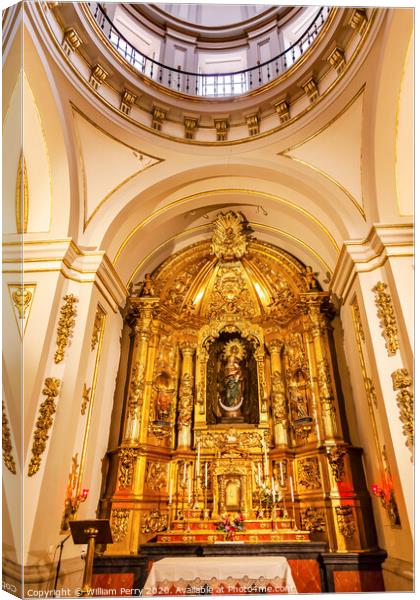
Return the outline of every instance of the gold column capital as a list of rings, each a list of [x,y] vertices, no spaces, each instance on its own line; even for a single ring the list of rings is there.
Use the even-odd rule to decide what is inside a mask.
[[[273,339],[268,341],[268,346],[270,353],[280,353],[284,345],[283,341],[279,339]]]

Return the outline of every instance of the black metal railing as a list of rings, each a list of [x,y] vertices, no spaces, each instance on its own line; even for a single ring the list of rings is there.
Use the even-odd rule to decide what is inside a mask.
[[[225,97],[241,95],[258,88],[275,79],[294,64],[311,46],[324,25],[331,10],[332,6],[325,6],[320,8],[310,25],[297,41],[274,58],[243,70],[227,73],[204,74],[185,71],[180,68],[167,66],[145,55],[134,47],[114,25],[99,2],[87,2],[90,12],[104,35],[123,58],[138,71],[150,79],[171,90],[193,96],[212,97]]]

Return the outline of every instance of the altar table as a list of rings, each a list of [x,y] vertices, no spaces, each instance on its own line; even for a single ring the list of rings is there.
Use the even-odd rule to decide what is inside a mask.
[[[275,556],[249,556],[227,557],[175,557],[165,558],[155,562],[152,567],[142,592],[143,596],[188,595],[209,595],[279,593],[297,593],[296,587],[292,577],[290,567],[286,558]]]

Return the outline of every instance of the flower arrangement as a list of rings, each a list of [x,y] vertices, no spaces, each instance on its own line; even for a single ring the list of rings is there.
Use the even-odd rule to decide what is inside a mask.
[[[281,492],[269,487],[264,483],[262,483],[259,493],[260,493],[260,499],[261,505],[265,508],[272,508],[274,504],[278,503],[282,498]]]
[[[238,513],[232,521],[230,514],[223,515],[222,520],[216,524],[216,531],[221,531],[225,533],[226,539],[232,539],[234,533],[241,532],[245,530],[244,521],[244,517],[242,513]]]

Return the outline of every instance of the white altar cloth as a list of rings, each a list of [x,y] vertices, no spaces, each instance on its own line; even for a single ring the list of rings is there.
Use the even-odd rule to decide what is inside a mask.
[[[141,595],[148,596],[171,595],[213,595],[222,594],[297,593],[289,565],[286,558],[278,556],[246,556],[230,557],[223,556],[219,557],[173,557],[161,559],[153,564]]]

